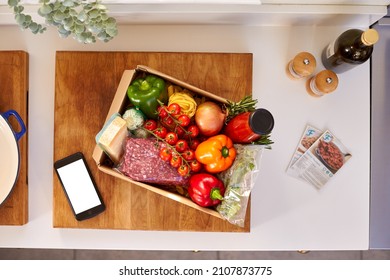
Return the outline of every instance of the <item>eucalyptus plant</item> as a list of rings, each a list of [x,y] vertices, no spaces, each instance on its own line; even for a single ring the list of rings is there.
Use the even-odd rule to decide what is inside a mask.
[[[82,43],[92,43],[96,42],[96,38],[102,41],[107,42],[114,38],[118,32],[115,18],[107,16],[107,10],[105,6],[101,4],[100,0],[93,0],[92,2],[87,0],[39,0],[40,6],[37,13],[44,18],[47,25],[56,27],[60,36],[65,38],[71,35],[78,41]],[[34,21],[31,16],[24,13],[24,7],[20,0],[8,0],[8,4],[13,10],[17,24],[23,29],[29,29],[33,34],[43,33],[46,29],[46,27]]]

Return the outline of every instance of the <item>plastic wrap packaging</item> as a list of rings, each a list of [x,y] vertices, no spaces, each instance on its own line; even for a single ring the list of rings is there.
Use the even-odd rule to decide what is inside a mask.
[[[153,184],[164,186],[180,186],[184,187],[188,185],[188,178],[180,175],[175,167],[171,166],[169,162],[162,160],[159,156],[159,151],[165,144],[152,138],[147,139],[127,137],[124,144],[124,150],[122,158],[116,169],[124,175],[136,181]]]
[[[234,147],[236,148],[237,154],[236,158],[232,166],[227,170],[219,174],[218,176],[223,182],[226,189],[223,201],[218,205],[217,210],[223,217],[231,223],[240,227],[244,227],[247,206],[251,191],[256,181],[257,176],[260,170],[260,165],[262,154],[264,147],[260,145],[245,145],[235,144]]]

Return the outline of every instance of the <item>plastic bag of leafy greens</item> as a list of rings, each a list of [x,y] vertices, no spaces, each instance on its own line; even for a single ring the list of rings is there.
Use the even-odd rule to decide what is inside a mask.
[[[237,152],[236,158],[232,166],[225,171],[220,173],[218,176],[223,182],[226,189],[224,199],[217,207],[217,211],[227,220],[231,223],[240,227],[244,227],[247,206],[250,194],[259,172],[261,158],[264,147],[260,145],[247,145],[235,144],[234,146]]]

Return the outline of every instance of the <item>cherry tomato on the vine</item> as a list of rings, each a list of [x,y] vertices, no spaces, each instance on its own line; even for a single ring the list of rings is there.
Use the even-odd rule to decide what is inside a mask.
[[[157,110],[158,112],[158,114],[160,118],[164,118],[168,116],[168,114],[167,107],[164,105],[160,106],[159,106]]]
[[[179,126],[176,126],[175,131],[180,139],[182,137],[185,135],[185,131]]]
[[[168,106],[168,110],[171,115],[179,115],[181,110],[180,105],[176,103],[172,103]]]
[[[190,123],[190,117],[188,115],[182,114],[184,115],[180,115],[177,119],[179,123],[182,127],[187,127]]]
[[[166,135],[165,140],[168,144],[173,145],[175,145],[178,140],[178,137],[176,133],[172,132],[168,132]]]
[[[170,161],[172,157],[172,152],[170,148],[166,147],[162,148],[161,147],[159,154],[160,158],[165,161]]]
[[[159,127],[157,128],[153,131],[158,137],[159,137],[164,139],[166,136],[168,132],[166,128],[164,127]]]
[[[144,126],[145,129],[152,131],[156,129],[157,127],[157,122],[154,120],[150,119],[146,121],[143,126]]]
[[[194,138],[198,136],[200,131],[198,127],[196,125],[192,125],[187,128],[188,133],[187,135],[192,138]]]
[[[177,170],[180,175],[183,176],[183,177],[188,175],[190,170],[189,169],[188,165],[187,164],[183,164],[179,166]]]
[[[189,146],[192,150],[196,150],[196,149],[200,143],[200,140],[198,139],[191,139],[189,142]]]
[[[188,149],[188,144],[186,140],[181,139],[176,142],[175,147],[176,151],[181,153]]]
[[[182,163],[182,159],[178,154],[174,153],[173,153],[171,158],[170,161],[171,166],[175,167],[173,168],[178,168]]]
[[[193,150],[189,149],[185,150],[182,154],[183,158],[187,161],[191,161],[195,159],[195,152]]]
[[[166,117],[162,119],[162,121],[165,125],[170,126],[174,123],[174,121],[172,117],[170,116],[166,116]]]
[[[199,172],[202,168],[202,164],[196,160],[195,159],[190,162],[190,167],[192,172]]]

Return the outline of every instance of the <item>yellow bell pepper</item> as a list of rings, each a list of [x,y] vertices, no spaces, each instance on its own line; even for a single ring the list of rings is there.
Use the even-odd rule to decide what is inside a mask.
[[[198,161],[204,165],[206,170],[210,173],[218,173],[223,171],[229,168],[232,164],[236,156],[236,151],[234,147],[231,139],[225,135],[221,134],[209,138],[205,141],[199,144],[195,152],[195,156]]]

